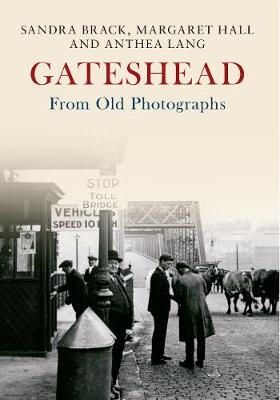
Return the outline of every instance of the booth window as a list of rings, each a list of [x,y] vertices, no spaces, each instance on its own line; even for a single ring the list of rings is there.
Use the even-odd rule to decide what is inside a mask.
[[[0,278],[2,279],[9,278],[13,278],[13,243],[12,239],[8,240],[3,238],[3,231],[4,233],[3,225],[0,225],[0,230],[1,234],[0,239]]]
[[[39,277],[39,266],[40,264],[39,249],[41,225],[15,225],[3,226],[0,226],[0,279],[27,279]]]

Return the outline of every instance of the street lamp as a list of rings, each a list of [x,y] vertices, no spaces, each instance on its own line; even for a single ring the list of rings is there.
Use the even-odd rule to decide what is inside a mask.
[[[76,269],[78,272],[79,260],[79,240],[80,236],[77,234],[73,237],[75,237],[75,245],[76,261]]]
[[[239,270],[239,255],[238,244],[236,244],[236,270]]]

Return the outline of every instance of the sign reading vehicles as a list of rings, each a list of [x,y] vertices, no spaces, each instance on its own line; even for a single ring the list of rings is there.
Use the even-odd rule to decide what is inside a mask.
[[[65,231],[88,230],[97,230],[99,227],[99,210],[91,208],[81,208],[77,205],[67,205],[58,204],[52,205],[51,216],[51,231]],[[117,213],[113,211],[113,228],[117,229]]]

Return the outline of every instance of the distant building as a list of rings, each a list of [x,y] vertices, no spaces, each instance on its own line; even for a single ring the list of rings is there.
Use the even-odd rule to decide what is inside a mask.
[[[253,233],[252,242],[253,251],[254,255],[254,264],[255,268],[264,268],[279,269],[279,226],[275,224],[271,224],[269,225],[261,226]]]
[[[239,270],[249,270],[254,264],[254,260],[253,256],[250,252],[246,251],[238,251],[238,266]],[[233,252],[229,252],[225,253],[223,258],[222,261],[219,266],[226,269],[231,270],[236,270],[237,268],[237,252],[235,251]]]
[[[236,262],[237,254],[236,246],[238,245],[238,262],[240,270],[248,269],[252,267],[257,268],[268,268],[275,269],[279,268],[279,227],[276,222],[264,224],[255,228],[249,221],[237,221],[231,223],[227,222],[216,224],[204,225],[204,237],[207,260],[221,260],[220,267],[231,270],[236,269],[237,261]]]

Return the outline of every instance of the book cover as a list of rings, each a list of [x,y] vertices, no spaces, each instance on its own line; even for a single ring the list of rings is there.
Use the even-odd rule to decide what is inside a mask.
[[[63,0],[40,5],[32,0],[21,3],[9,1],[1,15],[2,54],[0,182],[55,182],[62,191],[59,208],[52,210],[52,229],[61,237],[57,261],[72,258],[83,274],[88,254],[98,254],[98,211],[103,208],[113,210],[115,224],[120,230],[121,220],[117,216],[119,210],[134,202],[142,203],[152,219],[148,203],[157,203],[162,213],[165,203],[198,202],[204,242],[204,261],[218,261],[224,269],[278,268],[279,252],[278,207],[279,203],[278,144],[279,83],[278,36],[279,5],[277,0],[183,1],[168,3],[143,1],[138,4],[125,0],[109,3],[81,2],[75,5]],[[26,233],[36,241],[36,231],[31,226],[19,235],[26,240]],[[36,244],[24,251],[19,257],[32,257],[38,248]],[[121,244],[119,238],[118,247],[130,251],[135,243],[131,239]],[[125,266],[129,264],[131,256],[125,255]],[[4,237],[0,232],[0,245],[4,245]],[[197,261],[194,249],[190,261]],[[161,250],[158,246],[153,254],[158,255]]]

